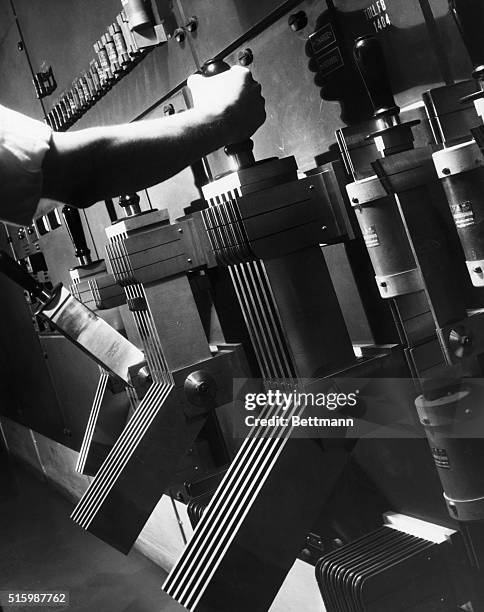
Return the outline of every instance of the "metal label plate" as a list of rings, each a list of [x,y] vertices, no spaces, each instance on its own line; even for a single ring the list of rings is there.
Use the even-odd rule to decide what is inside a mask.
[[[475,224],[475,217],[471,202],[467,201],[460,204],[454,205],[452,207],[452,212],[457,229],[462,229],[466,227],[471,226]]]
[[[309,36],[309,39],[312,49],[316,55],[318,55],[332,45],[336,43],[336,36],[332,24],[328,23],[318,30]]]
[[[374,225],[366,227],[363,234],[364,240],[367,248],[373,248],[381,245],[380,244],[379,237],[375,226]]]

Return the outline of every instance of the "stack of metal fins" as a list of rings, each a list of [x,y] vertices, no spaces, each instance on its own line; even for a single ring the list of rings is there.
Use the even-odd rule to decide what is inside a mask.
[[[188,516],[193,529],[196,527],[201,519],[206,508],[209,502],[213,495],[213,491],[211,491],[195,498],[190,501],[187,506],[187,510]]]
[[[327,612],[396,612],[400,611],[423,612],[445,612],[458,609],[444,557],[445,553],[441,545],[385,526],[362,537],[322,557],[318,562],[316,568],[316,576]]]

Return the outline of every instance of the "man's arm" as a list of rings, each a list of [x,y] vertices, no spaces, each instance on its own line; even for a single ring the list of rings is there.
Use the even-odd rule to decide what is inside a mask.
[[[53,134],[50,149],[44,158],[42,195],[74,206],[85,207],[105,198],[136,191],[153,185],[167,179],[203,156],[227,144],[249,138],[265,119],[264,100],[261,95],[260,85],[253,80],[248,70],[235,66],[230,71],[207,79],[198,75],[190,78],[188,83],[192,93],[194,108],[182,113],[158,119],[137,122],[118,126],[100,127],[73,132]]]

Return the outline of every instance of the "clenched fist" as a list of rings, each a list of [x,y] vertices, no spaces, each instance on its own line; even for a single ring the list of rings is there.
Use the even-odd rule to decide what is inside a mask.
[[[194,109],[206,117],[207,121],[218,127],[222,132],[222,139],[225,145],[246,140],[264,123],[266,117],[265,108],[265,101],[261,93],[261,85],[253,79],[250,71],[246,68],[239,66],[235,66],[227,71],[209,78],[199,75],[190,76],[187,83],[192,95]]]

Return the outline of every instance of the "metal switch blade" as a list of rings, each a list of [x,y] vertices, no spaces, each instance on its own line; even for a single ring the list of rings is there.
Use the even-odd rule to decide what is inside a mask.
[[[123,336],[102,319],[71,295],[68,290],[61,286],[56,289],[51,300],[41,308],[39,314],[50,321],[60,332],[90,356],[100,365],[125,383],[130,384],[130,368],[145,361],[143,352],[133,345]]]

